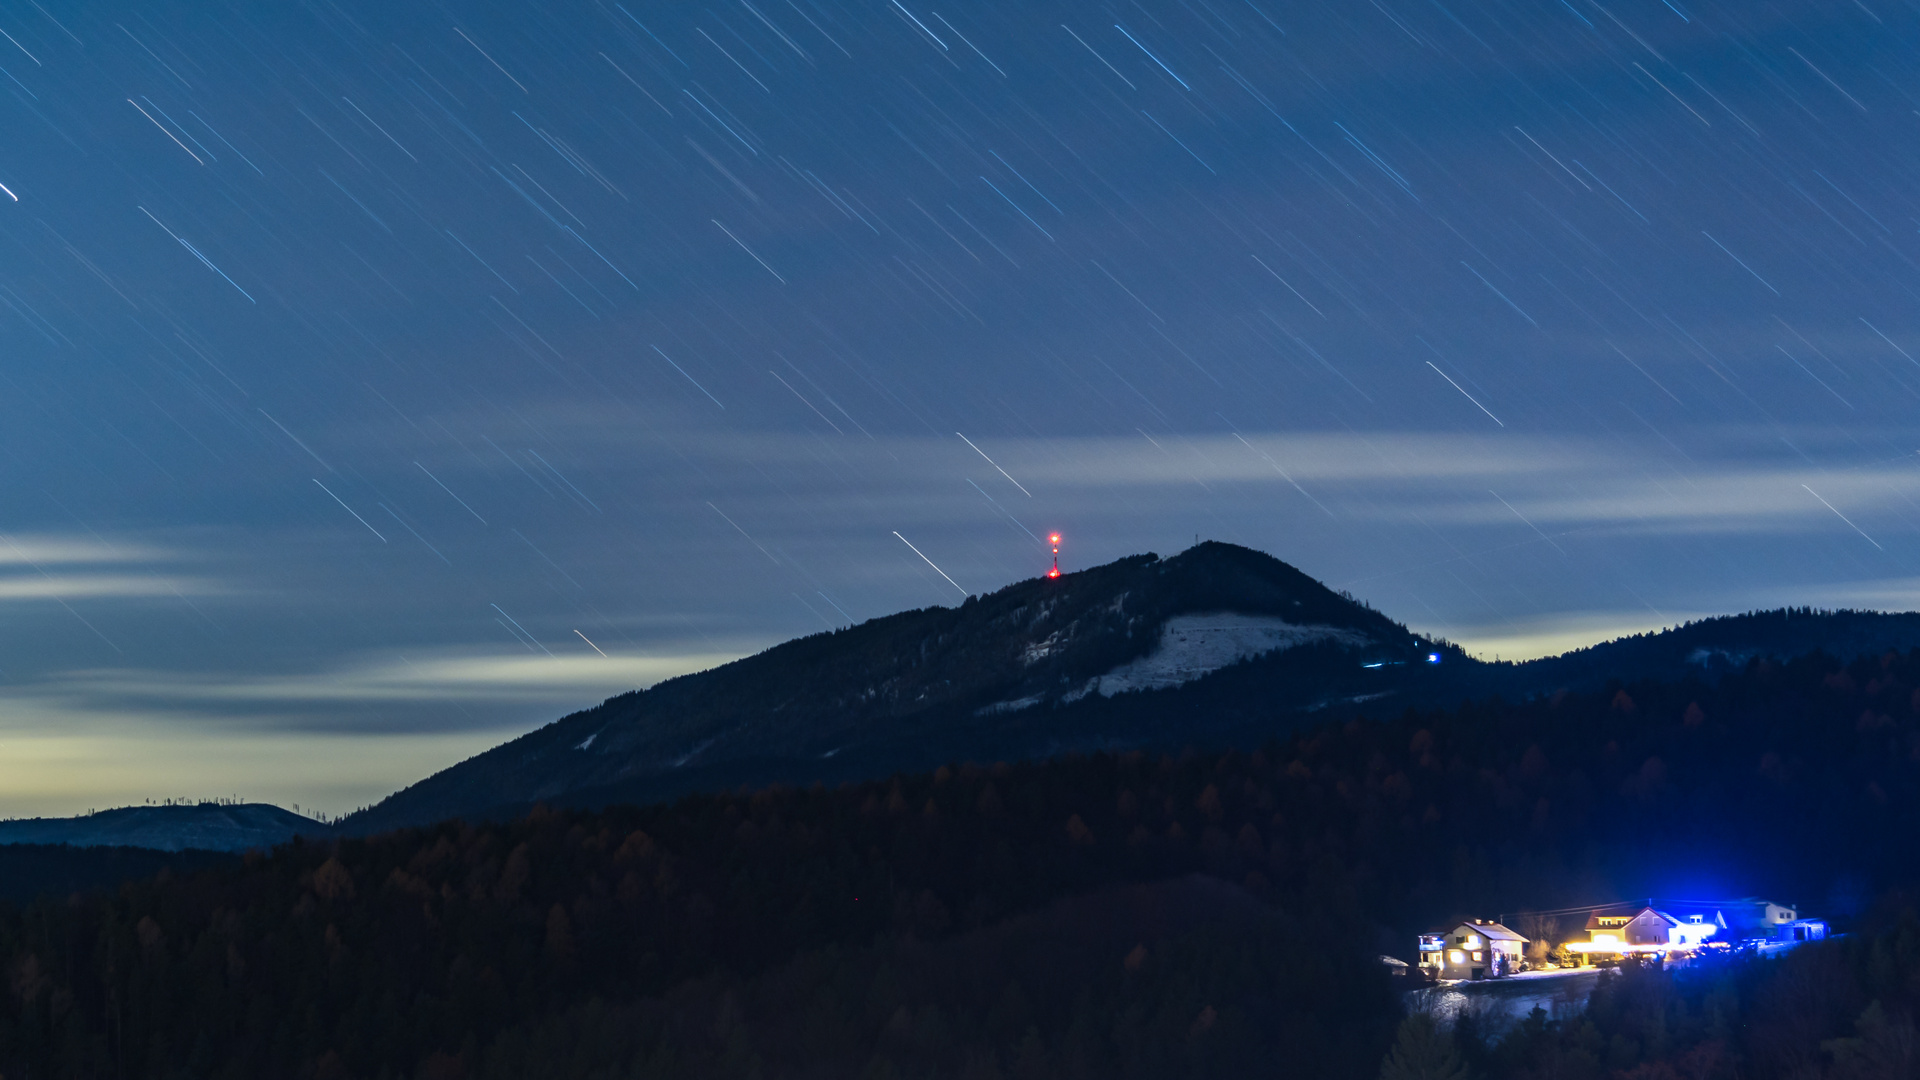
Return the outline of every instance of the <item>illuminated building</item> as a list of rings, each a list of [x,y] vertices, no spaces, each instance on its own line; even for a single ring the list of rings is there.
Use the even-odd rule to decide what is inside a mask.
[[[1484,979],[1504,976],[1519,971],[1523,951],[1528,939],[1497,922],[1468,920],[1459,924],[1449,931],[1437,931],[1420,935],[1420,969],[1423,974],[1438,980]]]
[[[1731,945],[1742,942],[1787,943],[1825,938],[1828,929],[1822,920],[1801,918],[1795,908],[1756,897],[1727,901],[1650,901],[1593,909],[1584,928],[1589,940],[1568,942],[1567,948],[1588,963],[1638,956],[1658,958],[1690,954],[1706,943]]]

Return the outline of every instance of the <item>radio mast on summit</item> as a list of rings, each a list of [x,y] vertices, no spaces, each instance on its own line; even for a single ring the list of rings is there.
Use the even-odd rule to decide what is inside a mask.
[[[1051,546],[1053,557],[1053,564],[1051,570],[1046,576],[1050,578],[1058,578],[1060,574],[1058,563],[1058,556],[1061,537],[1059,533],[1052,533],[1047,540]]]

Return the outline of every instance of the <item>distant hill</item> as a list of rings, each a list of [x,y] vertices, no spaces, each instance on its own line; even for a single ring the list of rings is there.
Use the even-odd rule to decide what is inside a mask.
[[[1796,610],[1718,618],[1522,664],[1479,662],[1447,643],[1418,634],[1263,552],[1210,541],[1166,560],[1148,553],[1055,579],[1027,580],[953,607],[910,611],[782,644],[752,657],[610,699],[442,771],[343,821],[342,831],[360,834],[454,817],[511,817],[537,802],[583,807],[650,802],[736,786],[857,780],[962,761],[1035,760],[1075,751],[1250,746],[1309,724],[1358,713],[1378,715],[1499,696],[1514,700],[1618,680],[1722,675],[1759,656],[1790,657],[1823,650],[1843,659],[1920,645],[1920,615]]]
[[[1640,634],[1513,666],[1525,685],[1544,687],[1594,685],[1607,679],[1677,679],[1690,674],[1721,675],[1739,670],[1757,658],[1783,659],[1821,651],[1842,661],[1920,646],[1920,613],[1891,613],[1793,608],[1709,618],[1659,632]]]
[[[331,834],[330,826],[271,805],[201,803],[197,804],[126,807],[70,818],[40,818],[0,821],[0,845],[66,845],[72,847],[133,847],[172,852],[187,850],[230,852],[270,848],[299,835],[315,837]]]

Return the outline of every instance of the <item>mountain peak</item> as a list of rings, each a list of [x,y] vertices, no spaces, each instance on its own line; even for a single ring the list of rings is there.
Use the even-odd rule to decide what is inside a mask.
[[[938,764],[927,753],[1024,756],[1060,749],[1056,721],[1064,710],[1134,691],[1168,690],[1254,658],[1298,648],[1387,651],[1401,660],[1426,646],[1404,628],[1270,555],[1232,544],[1207,541],[1166,560],[1148,552],[1054,578],[1035,577],[949,607],[908,611],[783,643],[757,655],[611,699],[442,772],[349,820],[348,827],[365,829],[420,822],[491,806],[558,798],[583,789],[618,784],[635,798],[658,797],[706,784],[837,778],[859,761],[864,771]]]

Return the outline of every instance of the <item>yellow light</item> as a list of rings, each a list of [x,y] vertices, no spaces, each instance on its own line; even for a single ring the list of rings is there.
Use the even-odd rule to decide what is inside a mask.
[[[1449,955],[1449,962],[1456,965],[1464,963],[1464,953],[1459,950],[1454,950]]]

